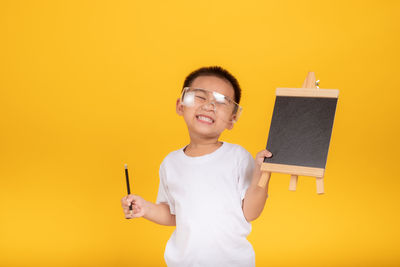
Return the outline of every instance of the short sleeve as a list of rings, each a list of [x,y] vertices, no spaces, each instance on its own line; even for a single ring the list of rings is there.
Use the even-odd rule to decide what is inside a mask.
[[[253,158],[250,153],[246,151],[246,153],[242,159],[239,163],[239,181],[238,185],[241,198],[242,201],[245,197],[246,192],[251,183],[255,163]]]
[[[166,180],[166,173],[165,168],[163,164],[161,164],[159,172],[160,181],[159,186],[157,198],[156,202],[157,204],[164,203],[169,205],[170,211],[171,214],[175,214],[175,204],[169,192],[168,187]]]

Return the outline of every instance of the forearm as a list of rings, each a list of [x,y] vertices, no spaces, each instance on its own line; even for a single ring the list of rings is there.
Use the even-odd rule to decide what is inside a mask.
[[[266,200],[268,196],[268,188],[269,180],[265,188],[258,186],[258,183],[261,177],[261,171],[255,170],[253,174],[252,182],[247,191],[243,203],[243,209],[244,215],[247,221],[252,221],[259,217],[265,205]]]
[[[176,225],[175,217],[176,216],[172,214],[171,215],[169,206],[166,204],[156,204],[148,201],[145,202],[146,207],[145,209],[146,211],[143,217],[146,219],[161,225],[174,226]]]

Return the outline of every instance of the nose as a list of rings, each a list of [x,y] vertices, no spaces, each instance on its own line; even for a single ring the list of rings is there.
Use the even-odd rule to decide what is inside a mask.
[[[203,108],[201,109],[207,110],[211,110],[215,112],[216,110],[216,105],[214,101],[209,101],[201,107]]]

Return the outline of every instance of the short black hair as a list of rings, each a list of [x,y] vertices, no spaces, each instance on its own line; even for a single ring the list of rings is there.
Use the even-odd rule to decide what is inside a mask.
[[[227,80],[232,86],[234,90],[234,101],[239,104],[241,96],[241,89],[239,84],[236,78],[229,72],[225,69],[219,66],[210,66],[208,67],[202,67],[192,72],[186,77],[184,82],[183,87],[190,87],[192,83],[197,77],[204,76],[213,76]]]

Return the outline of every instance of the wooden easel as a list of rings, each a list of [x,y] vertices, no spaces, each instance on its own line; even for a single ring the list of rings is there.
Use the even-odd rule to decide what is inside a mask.
[[[289,187],[289,191],[295,191],[297,186],[298,176],[301,175],[313,176],[316,177],[316,188],[318,194],[324,194],[324,183],[323,181],[324,171],[312,168],[302,167],[298,167],[294,174],[289,168],[285,171],[276,171],[279,172],[287,173],[291,175]],[[309,72],[303,84],[302,88],[315,89],[319,88],[316,82],[315,73],[313,72]],[[261,168],[262,174],[258,186],[265,188],[270,178],[271,174],[271,167],[267,168],[263,164]]]

